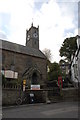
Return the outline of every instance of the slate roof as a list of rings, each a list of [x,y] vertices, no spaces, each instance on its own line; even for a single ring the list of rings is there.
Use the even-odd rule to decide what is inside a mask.
[[[45,59],[47,58],[45,56],[40,50],[29,47],[21,45],[7,41],[3,40],[0,40],[0,43],[2,43],[2,47],[0,44],[0,48],[2,49],[11,51],[24,54],[33,56],[38,57]]]

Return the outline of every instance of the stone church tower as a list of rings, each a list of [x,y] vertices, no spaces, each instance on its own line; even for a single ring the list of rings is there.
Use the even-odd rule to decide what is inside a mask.
[[[37,49],[39,49],[39,25],[38,28],[34,27],[33,24],[33,22],[30,29],[26,31],[26,46],[31,47]]]

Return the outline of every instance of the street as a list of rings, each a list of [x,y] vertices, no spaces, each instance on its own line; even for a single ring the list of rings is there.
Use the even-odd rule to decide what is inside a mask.
[[[5,118],[78,118],[78,102],[60,102],[60,103],[44,104],[27,105],[9,107],[8,109],[8,107],[4,107],[2,111],[2,117]]]

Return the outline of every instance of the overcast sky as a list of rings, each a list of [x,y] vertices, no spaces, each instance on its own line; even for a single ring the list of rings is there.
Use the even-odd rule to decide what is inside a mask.
[[[0,0],[0,37],[1,39],[5,39],[12,42],[20,44],[25,45],[26,41],[26,29],[29,29],[31,26],[32,21],[33,23],[33,25],[37,27],[39,24],[39,34],[40,46],[40,50],[44,50],[46,48],[50,49],[52,54],[52,62],[56,61],[57,63],[61,59],[59,55],[59,50],[65,38],[70,37],[76,36],[78,33],[78,1],[80,0]]]

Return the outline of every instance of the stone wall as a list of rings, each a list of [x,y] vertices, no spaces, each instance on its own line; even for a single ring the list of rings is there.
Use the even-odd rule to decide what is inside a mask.
[[[48,97],[51,102],[55,102],[66,101],[78,101],[79,99],[79,89],[73,88],[64,88],[66,89],[62,89],[62,94],[54,94],[54,91],[48,91]]]
[[[16,101],[19,96],[20,98],[20,94],[23,94],[21,93],[20,93],[19,89],[14,89],[6,88],[2,90],[2,104],[5,105],[9,105],[16,104]]]
[[[69,101],[76,101],[77,100],[78,102],[79,94],[79,89],[75,88],[65,88],[67,89],[63,89],[62,93],[63,91],[63,100],[66,101],[66,100]]]
[[[26,92],[23,92],[18,89],[14,89],[10,88],[12,89],[9,88],[5,89],[5,87],[2,91],[2,102],[3,106],[6,105],[16,105],[16,102],[19,97],[22,98],[24,96],[26,96],[27,102],[25,103],[29,104],[30,102],[30,96],[29,98],[30,93],[33,93],[34,95],[34,102],[37,103],[46,102],[46,96],[45,91],[42,90],[38,91],[26,90]],[[23,102],[23,104],[24,104],[24,103]]]
[[[29,94],[32,93],[33,93],[35,97],[34,102],[34,103],[38,103],[42,102],[43,103],[47,102],[47,100],[51,100],[49,101],[53,102],[68,101],[78,101],[78,89],[76,89],[72,88],[74,89],[70,88],[68,89],[64,89],[62,90],[63,94],[63,96],[61,96],[58,94],[54,94],[54,91],[52,90],[44,90],[36,91],[26,90],[26,92],[24,93],[19,91],[21,90],[17,89],[3,89],[2,92],[2,101],[3,105],[11,105],[16,104],[16,101],[18,97],[22,97],[23,95],[24,94],[27,98],[27,104],[30,103]]]

